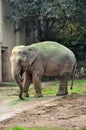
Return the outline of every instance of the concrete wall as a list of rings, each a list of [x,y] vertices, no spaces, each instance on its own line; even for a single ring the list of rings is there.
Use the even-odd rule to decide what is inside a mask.
[[[2,34],[3,36],[2,31],[2,8],[1,4],[2,6],[2,1],[0,0],[0,83],[2,80],[2,56],[1,51],[2,39]]]
[[[1,4],[2,6],[2,1],[0,0],[0,45],[2,41],[2,34],[3,36],[2,31],[2,8]]]
[[[17,28],[17,23],[15,27],[12,23],[11,23],[5,18],[6,14],[10,12],[11,10],[11,9],[6,1],[7,0],[0,0],[0,82],[5,81],[12,81],[11,71],[10,58],[11,52],[13,47],[17,45],[25,45],[25,43],[28,44],[30,44],[37,41],[37,40],[34,36],[34,35],[36,32],[34,33],[33,31],[28,38],[27,36],[26,38],[25,33],[25,29],[22,30],[24,31],[20,31],[19,33],[19,31],[15,33],[15,29]]]
[[[12,48],[17,45],[24,44],[25,44],[25,31],[21,32],[18,32],[14,33],[14,29],[15,29],[14,25],[12,24],[8,21],[7,20],[5,17],[6,13],[8,13],[10,10],[10,8],[6,2],[6,0],[0,0],[0,82],[4,81],[8,81],[12,80],[12,78],[10,68],[11,68],[10,64],[10,60],[9,60]]]
[[[0,48],[0,82],[2,82],[2,59],[1,50],[1,46]]]

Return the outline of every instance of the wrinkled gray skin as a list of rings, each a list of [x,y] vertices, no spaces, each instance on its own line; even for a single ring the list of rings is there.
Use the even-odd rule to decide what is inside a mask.
[[[19,98],[21,99],[23,98],[22,95],[24,92],[25,96],[29,96],[28,91],[31,81],[34,85],[35,90],[37,98],[42,96],[41,89],[41,78],[44,76],[55,76],[59,77],[60,81],[59,92],[55,95],[66,95],[68,94],[67,85],[68,80],[68,76],[70,73],[74,73],[74,72],[76,65],[76,59],[72,51],[71,51],[67,48],[63,46],[58,43],[49,41],[45,42],[43,42],[34,44],[29,46],[17,46],[13,48],[12,53],[10,58],[11,64],[11,70],[12,76],[18,85],[20,89]],[[24,78],[23,83],[22,83],[20,78],[23,73],[24,73]]]

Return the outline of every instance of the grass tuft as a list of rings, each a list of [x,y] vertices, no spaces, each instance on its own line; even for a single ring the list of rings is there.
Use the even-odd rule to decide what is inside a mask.
[[[25,128],[20,127],[16,126],[7,130],[25,130]]]
[[[62,128],[58,128],[50,127],[52,128],[48,127],[42,127],[30,128],[24,128],[20,127],[16,126],[18,127],[14,127],[7,130],[75,130],[73,129],[68,129]]]

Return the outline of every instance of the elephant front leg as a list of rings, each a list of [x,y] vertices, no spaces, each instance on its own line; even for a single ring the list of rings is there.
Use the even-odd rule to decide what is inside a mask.
[[[24,95],[25,97],[29,97],[28,91],[31,81],[31,77],[26,71],[24,74],[23,86],[24,90]]]
[[[60,77],[60,84],[58,93],[55,95],[58,96],[67,95],[68,93],[67,84],[68,86],[68,79],[67,75],[63,75],[65,76]]]
[[[42,97],[41,86],[41,81],[38,74],[36,73],[38,72],[34,72],[33,77],[33,82],[35,90],[36,96],[37,97]]]

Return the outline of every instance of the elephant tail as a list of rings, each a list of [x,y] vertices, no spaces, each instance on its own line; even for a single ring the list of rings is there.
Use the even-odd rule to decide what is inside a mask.
[[[77,64],[75,63],[72,73],[72,81],[70,89],[73,89],[74,77]]]

